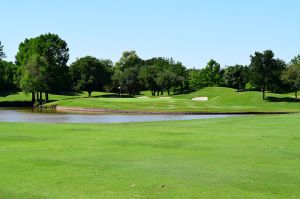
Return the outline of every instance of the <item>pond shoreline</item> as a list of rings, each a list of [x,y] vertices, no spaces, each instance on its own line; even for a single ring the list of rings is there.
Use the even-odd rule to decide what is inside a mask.
[[[252,111],[246,112],[211,112],[191,111],[177,111],[179,112],[173,111],[169,111],[171,112],[165,111],[157,111],[137,110],[121,110],[107,109],[93,108],[73,107],[55,106],[51,106],[53,107],[44,107],[42,108],[50,109],[54,109],[58,112],[75,112],[82,113],[86,112],[95,113],[111,113],[128,114],[145,115],[143,114],[152,115],[271,115],[286,114],[295,113],[293,112],[250,112]]]
[[[92,114],[91,112],[59,112],[54,109],[39,109],[11,108],[9,109],[0,109],[0,123],[5,122],[9,122],[14,123],[18,122],[33,123],[129,123],[148,122],[171,121],[179,121],[200,119],[210,119],[242,116],[240,115],[183,115],[178,115],[162,114],[158,115],[150,114],[131,114],[111,113],[105,112]]]

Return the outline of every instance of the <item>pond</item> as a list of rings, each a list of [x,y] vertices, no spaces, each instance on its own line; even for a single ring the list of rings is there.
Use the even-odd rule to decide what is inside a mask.
[[[122,114],[97,114],[81,113],[83,114],[75,113],[61,113],[54,111],[36,111],[32,109],[22,109],[0,108],[0,122],[17,122],[40,123],[121,123],[144,122],[162,121],[181,120],[206,119],[213,118],[220,118],[236,116],[237,115],[144,115]]]

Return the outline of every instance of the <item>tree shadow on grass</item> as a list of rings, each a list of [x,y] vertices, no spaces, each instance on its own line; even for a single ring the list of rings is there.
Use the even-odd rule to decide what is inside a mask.
[[[74,96],[80,96],[85,92],[79,91],[62,91],[58,92],[53,92],[50,94],[59,95]]]
[[[1,108],[6,107],[33,107],[33,103],[30,101],[3,101],[1,102],[0,103],[0,107],[3,107]]]
[[[300,99],[293,98],[289,97],[281,97],[283,98],[279,97],[267,97],[266,100],[270,102],[300,102]]]
[[[0,97],[6,97],[10,95],[13,95],[18,93],[18,91],[1,91],[0,93]]]
[[[91,98],[134,98],[134,96],[131,96],[126,94],[122,94],[121,97],[119,94],[115,94],[113,93],[111,94],[103,94],[99,95],[91,96]],[[86,98],[88,98],[87,96]]]
[[[184,95],[196,92],[201,90],[202,89],[194,91],[190,90],[185,90],[181,92],[177,91],[179,92],[171,93],[170,96],[177,96]],[[167,93],[166,95],[168,95]]]

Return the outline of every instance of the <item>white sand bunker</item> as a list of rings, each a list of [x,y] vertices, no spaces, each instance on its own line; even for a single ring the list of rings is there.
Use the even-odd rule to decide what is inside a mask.
[[[137,98],[141,99],[148,99],[150,97],[144,96],[142,96]]]
[[[208,97],[195,97],[197,98],[193,98],[192,101],[208,101]]]

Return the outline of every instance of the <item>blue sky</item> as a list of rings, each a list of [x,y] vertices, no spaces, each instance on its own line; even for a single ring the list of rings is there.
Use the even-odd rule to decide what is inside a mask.
[[[288,61],[300,52],[300,1],[294,0],[216,0],[107,0],[51,0],[46,1],[36,0],[2,0],[0,5],[1,19],[0,39],[5,47],[4,49],[8,60],[13,61],[19,44],[26,38],[34,37],[44,33],[56,33],[68,43],[70,50],[70,63],[78,57],[90,55],[100,58],[109,58],[116,62],[124,50],[136,50],[140,57],[145,59],[158,56],[171,57],[182,62],[189,68],[201,68],[212,58],[220,62],[222,66],[228,65],[249,63],[249,55],[257,51],[272,49],[278,57]]]

